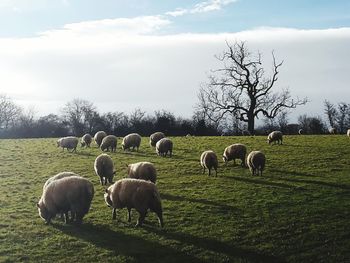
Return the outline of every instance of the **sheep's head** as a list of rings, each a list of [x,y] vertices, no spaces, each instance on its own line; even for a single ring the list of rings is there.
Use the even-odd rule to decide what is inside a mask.
[[[47,208],[43,203],[39,201],[37,204],[39,215],[46,223],[47,224],[49,224],[51,220],[52,216],[49,212]]]
[[[228,160],[226,156],[224,155],[223,154],[223,159],[224,163],[227,163]]]
[[[124,143],[122,143],[121,146],[121,147],[124,151],[126,148]]]
[[[110,198],[109,191],[110,190],[106,189],[104,194],[104,198],[105,202],[106,203],[108,207],[112,207],[112,202]]]
[[[83,147],[87,144],[85,142],[81,142],[81,147]]]

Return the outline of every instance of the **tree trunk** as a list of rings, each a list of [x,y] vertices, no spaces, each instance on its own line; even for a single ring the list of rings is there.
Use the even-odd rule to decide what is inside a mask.
[[[255,134],[255,130],[254,128],[255,124],[255,120],[254,115],[250,115],[252,116],[248,116],[248,130],[251,135],[254,135]]]

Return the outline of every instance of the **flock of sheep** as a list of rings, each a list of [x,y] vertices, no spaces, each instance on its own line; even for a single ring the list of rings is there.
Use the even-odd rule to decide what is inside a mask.
[[[108,154],[102,153],[95,159],[94,168],[96,175],[99,176],[101,185],[112,184],[105,190],[104,199],[107,205],[113,209],[113,219],[116,219],[116,209],[127,208],[128,212],[128,223],[131,219],[130,214],[133,207],[139,214],[136,226],[142,226],[148,210],[156,213],[161,227],[164,225],[163,221],[161,200],[159,192],[156,186],[157,172],[153,164],[149,162],[140,162],[128,165],[127,170],[128,178],[121,179],[113,184],[113,178],[115,174],[113,160]],[[92,183],[88,180],[72,172],[62,172],[48,179],[43,186],[43,193],[37,205],[40,217],[48,223],[59,213],[66,223],[71,222],[81,223],[84,215],[88,213],[94,194],[94,188]],[[261,175],[265,167],[266,157],[261,151],[251,151],[246,158],[247,150],[245,145],[237,143],[226,147],[222,156],[225,164],[229,161],[239,159],[242,167],[248,167],[252,175]],[[104,131],[98,131],[92,139],[92,135],[86,134],[81,138],[81,147],[89,147],[93,139],[102,151],[108,151],[115,152],[117,145],[117,137],[113,135],[107,135]],[[165,157],[169,154],[170,158],[172,156],[173,144],[171,140],[165,137],[164,133],[160,132],[155,132],[150,137],[150,145],[156,148],[157,155]],[[215,170],[217,176],[218,160],[217,155],[212,150],[207,150],[202,153],[200,157],[200,163],[203,169],[203,174],[208,168],[208,175],[211,176],[211,169]],[[131,148],[138,151],[141,143],[141,136],[136,133],[132,133],[124,137],[122,143],[122,150],[132,149]],[[76,151],[79,140],[77,137],[70,136],[62,138],[57,141],[57,146],[67,150]],[[273,142],[282,144],[283,138],[283,134],[279,131],[273,131],[268,135],[267,140],[270,145]],[[350,128],[346,135],[350,137]]]

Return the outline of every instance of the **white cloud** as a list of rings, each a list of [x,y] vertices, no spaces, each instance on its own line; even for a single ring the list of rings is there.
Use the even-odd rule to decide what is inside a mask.
[[[165,14],[171,16],[175,17],[182,16],[187,14],[191,14],[204,13],[213,11],[220,10],[225,6],[232,3],[236,2],[238,0],[210,0],[202,2],[201,2],[197,4],[192,8],[187,9],[179,8],[178,8],[173,11],[166,12]]]
[[[319,30],[305,30],[278,28],[262,28],[235,33],[158,35],[158,30],[167,26],[171,22],[161,17],[143,17],[141,18],[93,21],[67,25],[61,30],[50,31],[33,38],[9,39],[0,39],[0,90],[24,104],[34,104],[40,115],[55,112],[68,101],[75,97],[87,99],[95,103],[101,111],[130,111],[136,107],[140,107],[150,112],[164,108],[184,116],[191,116],[193,111],[200,82],[207,81],[206,73],[221,65],[213,56],[225,50],[225,41],[245,40],[252,52],[259,50],[263,53],[267,72],[271,66],[270,53],[274,49],[277,58],[285,61],[282,67],[276,89],[289,87],[293,95],[302,97],[307,96],[312,102],[297,112],[318,113],[322,115],[322,103],[325,98],[335,102],[345,100],[350,97],[350,93],[346,87],[348,71],[350,72],[348,45],[350,41],[350,28]]]

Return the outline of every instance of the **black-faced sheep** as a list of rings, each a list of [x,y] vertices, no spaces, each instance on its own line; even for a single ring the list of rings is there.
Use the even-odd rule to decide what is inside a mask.
[[[167,138],[163,138],[157,142],[156,145],[156,151],[157,155],[161,156],[166,157],[169,152],[169,156],[172,157],[173,146],[173,142],[169,139]]]
[[[149,209],[157,214],[160,226],[163,227],[164,223],[163,224],[162,208],[160,196],[158,191],[156,185],[151,182],[138,179],[134,179],[126,178],[118,181],[107,189],[104,196],[105,201],[108,206],[113,208],[112,217],[114,219],[116,219],[116,210],[121,209],[126,207],[128,211],[128,222],[131,222],[131,209],[134,207],[139,214],[139,217],[136,226],[142,226],[148,210]]]
[[[133,134],[129,134],[123,138],[122,144],[122,148],[124,151],[128,149],[128,150],[132,147],[134,151],[135,147],[137,150],[137,152],[139,148],[141,143],[141,137],[140,135],[136,133],[131,133]]]
[[[107,179],[109,183],[113,183],[113,178],[116,172],[114,169],[114,166],[112,158],[107,154],[100,154],[95,160],[94,164],[94,168],[96,175],[100,177],[100,181],[101,185],[107,185]]]
[[[150,135],[150,140],[149,142],[150,146],[155,147],[157,142],[161,139],[164,138],[165,138],[165,134],[162,132],[156,132]]]
[[[205,169],[208,169],[208,176],[212,175],[211,174],[211,169],[214,168],[216,177],[217,175],[218,161],[217,156],[214,151],[209,150],[208,151],[204,151],[201,155],[200,159],[200,163],[203,168],[203,174],[205,173]]]
[[[111,150],[111,152],[116,152],[117,144],[117,137],[113,135],[108,135],[104,137],[100,145],[101,150],[103,151],[107,150],[108,152],[110,148]]]
[[[67,136],[69,137],[64,137],[59,139],[57,142],[57,147],[62,147],[62,148],[64,152],[64,148],[66,148],[68,152],[71,148],[72,151],[71,152],[75,151],[76,153],[76,150],[79,140],[77,137],[71,136]]]
[[[236,164],[235,159],[240,159],[241,161],[241,166],[244,167],[245,165],[245,159],[247,151],[247,149],[245,145],[238,143],[229,146],[225,148],[223,155],[223,161],[224,161],[226,165],[228,161],[233,160],[234,162],[234,164]]]
[[[103,138],[107,136],[106,132],[102,131],[97,131],[99,132],[96,132],[94,136],[94,140],[98,147],[100,147],[101,143],[103,139]]]
[[[67,220],[68,217],[68,212],[70,211],[72,216],[71,221],[80,224],[85,214],[88,213],[94,193],[94,188],[91,182],[84,178],[79,176],[69,176],[50,182],[44,190],[40,200],[37,205],[40,217],[45,220],[48,225],[57,213],[64,213]]]
[[[90,145],[92,141],[92,136],[89,134],[85,134],[81,139],[81,147],[90,147]]]
[[[146,180],[147,181],[148,180],[154,183],[156,183],[157,173],[155,168],[153,164],[149,162],[137,162],[139,163],[135,163],[127,165],[127,169],[128,177],[131,178]]]
[[[262,176],[262,173],[265,167],[265,164],[266,160],[265,155],[260,151],[253,151],[248,155],[247,160],[247,165],[253,176],[255,175],[259,175],[259,171],[261,176]]]
[[[282,132],[278,131],[274,131],[270,133],[267,138],[268,143],[271,144],[273,142],[280,144],[282,144],[283,139],[283,135]]]

